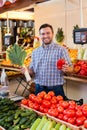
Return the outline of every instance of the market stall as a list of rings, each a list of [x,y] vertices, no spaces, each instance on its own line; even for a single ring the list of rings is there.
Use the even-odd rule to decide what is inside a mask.
[[[74,44],[70,38],[72,32],[70,32],[71,26],[68,22],[72,23],[70,22],[72,21],[68,21],[69,12],[67,12],[67,10],[72,9],[67,4],[71,5],[74,4],[78,5],[79,2],[74,3],[70,0],[66,1],[51,0],[53,1],[51,1],[53,5],[51,5],[50,1],[46,2],[49,4],[44,3],[42,6],[42,3],[35,6],[35,30],[37,36],[38,34],[37,30],[40,24],[44,21],[48,22],[54,25],[55,31],[55,36],[56,36],[55,40],[57,40],[58,44],[62,45],[67,49],[73,65],[74,69],[72,73],[65,73],[64,77],[65,81],[65,85],[64,87],[66,94],[70,99],[71,100],[65,101],[62,96],[55,96],[54,92],[53,91],[47,92],[49,93],[43,92],[42,92],[37,95],[33,94],[29,94],[27,98],[23,97],[18,98],[20,97],[14,98],[20,100],[21,100],[21,105],[17,106],[15,106],[15,104],[12,100],[8,100],[9,96],[12,97],[9,99],[11,99],[19,95],[13,95],[9,94],[7,98],[0,98],[0,120],[1,130],[5,130],[3,129],[10,130],[23,130],[27,129],[34,130],[86,130],[87,128],[87,99],[86,95],[87,89],[87,85],[86,87],[87,81],[87,49],[84,48],[86,47],[78,47]],[[30,85],[27,81],[26,77],[24,77],[24,75],[19,72],[21,66],[26,65],[24,66],[29,66],[30,63],[32,59],[31,60],[32,51],[41,44],[36,40],[37,44],[35,48],[33,43],[33,46],[24,47],[24,42],[28,41],[30,40],[24,38],[22,44],[18,44],[18,39],[16,39],[16,44],[13,44],[18,47],[22,47],[23,50],[25,54],[22,53],[22,57],[24,57],[23,63],[19,64],[18,63],[19,59],[16,59],[17,55],[16,56],[16,57],[11,54],[14,52],[14,49],[10,51],[11,48],[8,48],[8,50],[5,54],[5,58],[4,59],[2,58],[1,61],[0,65],[0,69],[2,69],[9,70],[5,73],[8,75],[8,78],[16,78],[14,79],[20,78],[20,80],[17,80],[18,82],[15,93],[17,93],[18,89],[20,88],[20,84],[23,85],[24,89],[22,93],[22,96],[25,92],[25,90],[29,90],[30,86]],[[18,9],[24,6],[26,6],[26,2],[28,4],[26,0],[22,3],[20,7],[19,8],[19,3],[22,0],[18,0],[11,6],[10,10],[14,9]],[[73,100],[77,100],[81,98],[85,101],[83,105],[79,105]],[[4,6],[2,11],[2,9],[0,9],[1,13],[2,12],[9,10],[9,9],[4,8],[7,6]],[[42,2],[43,1],[29,1],[31,5],[31,3]],[[47,15],[43,15],[44,11],[42,10],[46,9]],[[63,28],[59,27],[58,28],[58,33],[57,30],[57,24],[61,25]],[[63,42],[61,42],[60,37],[61,32],[62,34],[62,38]],[[59,15],[55,14],[55,11],[60,13]],[[79,11],[75,10],[76,12],[74,13],[78,14]],[[64,28],[64,31],[67,35],[62,33]],[[23,21],[26,27],[26,25],[27,25],[25,21]],[[15,47],[15,49],[18,54],[17,48]],[[24,81],[25,85],[22,84],[22,81]],[[83,21],[81,21],[81,26],[83,23]],[[22,24],[22,22],[20,22],[20,27]],[[83,90],[85,85],[85,90],[83,92]],[[1,51],[1,58],[2,56],[3,58],[2,53]],[[59,19],[59,21],[58,22],[57,15]],[[80,37],[84,38],[84,35]],[[38,39],[40,38],[36,37],[34,38]],[[19,53],[18,57],[21,56]],[[48,8],[48,4],[49,6],[51,8]],[[38,16],[42,16],[42,21],[41,18],[41,17]],[[57,33],[59,35],[56,35],[56,31]],[[17,4],[16,8],[14,5],[16,5]],[[72,15],[73,11],[71,10]],[[52,19],[54,19],[53,23]],[[21,30],[19,33],[21,34]],[[24,33],[23,31],[22,36]],[[59,6],[58,4],[59,1]],[[62,16],[62,21],[61,19]],[[65,42],[64,40],[65,37]],[[10,55],[9,57],[7,56]]]

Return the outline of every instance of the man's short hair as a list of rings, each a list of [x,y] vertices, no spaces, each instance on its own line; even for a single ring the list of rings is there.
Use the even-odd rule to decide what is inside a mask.
[[[39,29],[39,33],[41,29],[44,28],[49,27],[52,31],[52,33],[54,33],[53,28],[50,24],[44,23],[46,24],[42,24]]]

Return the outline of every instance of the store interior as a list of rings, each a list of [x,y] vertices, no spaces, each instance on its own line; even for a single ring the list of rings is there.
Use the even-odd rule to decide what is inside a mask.
[[[24,99],[29,101],[30,99],[31,94],[35,94],[35,84],[33,78],[29,77],[31,82],[27,82],[27,80],[26,75],[21,73],[20,70],[21,66],[28,67],[29,67],[30,64],[32,59],[31,58],[33,50],[34,50],[40,46],[41,46],[41,40],[39,34],[39,28],[41,24],[47,23],[53,26],[54,31],[54,35],[53,40],[58,44],[66,48],[74,68],[72,73],[64,73],[64,78],[65,82],[63,87],[64,89],[65,95],[69,98],[68,103],[73,100],[75,103],[82,99],[82,104],[80,105],[84,104],[82,108],[81,106],[81,109],[79,103],[77,108],[75,108],[77,112],[77,109],[82,110],[86,103],[86,113],[82,115],[84,115],[84,121],[87,120],[87,65],[87,12],[87,0],[22,0],[1,0],[0,3],[0,94],[2,94],[1,91],[6,92],[8,93],[7,97],[13,100],[19,104],[20,100],[22,105],[22,106],[28,109],[28,105],[24,104],[21,100]],[[21,64],[20,62],[21,65],[12,63],[11,59],[9,57],[9,52],[11,49],[11,55],[12,53],[11,47],[18,45],[18,46],[23,48],[23,52],[19,48],[19,52],[25,53],[26,53],[25,58]],[[65,125],[68,127],[70,127],[70,129],[58,129],[60,130],[87,130],[87,125],[84,125],[80,123],[74,124],[69,122],[69,123],[64,122],[65,120],[60,121],[58,117],[57,121],[56,119],[52,117],[50,118]],[[44,114],[45,113],[46,115],[47,114],[49,118],[51,115],[44,112],[44,113],[40,112],[38,107],[38,111],[34,110],[39,116],[43,116]],[[2,125],[3,127],[2,121],[0,116],[0,129]],[[4,96],[0,95],[0,102],[2,97],[2,100]],[[47,129],[48,130],[58,130],[56,129]],[[16,129],[8,129],[11,130],[17,130],[17,127]],[[39,130],[41,129],[30,129],[33,130]],[[4,83],[3,84],[2,79],[4,79]],[[46,130],[46,126],[43,130]],[[76,121],[77,116],[74,120]],[[35,95],[37,99],[38,100],[37,96]],[[19,129],[18,130],[23,130],[21,129],[23,128]],[[34,99],[34,103],[36,103],[35,101]],[[0,130],[4,130],[6,129],[2,129]],[[62,41],[61,39],[62,36]],[[1,117],[1,112],[0,115]]]

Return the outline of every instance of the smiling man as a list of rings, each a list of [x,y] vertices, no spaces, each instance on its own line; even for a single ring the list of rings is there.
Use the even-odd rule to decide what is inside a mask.
[[[40,37],[42,41],[42,45],[33,51],[32,56],[32,60],[31,64],[29,68],[29,72],[32,77],[34,74],[34,79],[36,86],[35,94],[37,94],[42,91],[47,91],[45,92],[54,91],[55,93],[55,95],[61,95],[65,98],[66,98],[63,88],[64,80],[63,76],[64,72],[72,72],[73,69],[71,61],[68,55],[68,54],[67,50],[63,47],[59,45],[56,43],[54,43],[53,38],[54,34],[53,27],[51,25],[47,24],[44,24],[40,26],[39,31]],[[62,70],[58,70],[57,66],[56,65],[57,61],[62,58],[65,59],[66,63],[67,64],[63,65]]]

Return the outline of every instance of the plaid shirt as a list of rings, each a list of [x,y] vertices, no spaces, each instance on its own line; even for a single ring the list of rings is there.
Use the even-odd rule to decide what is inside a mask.
[[[40,85],[49,86],[47,87],[51,86],[62,85],[64,84],[63,72],[60,70],[58,70],[56,64],[58,59],[63,58],[67,61],[69,65],[72,65],[69,57],[68,54],[67,50],[63,47],[61,47],[61,46],[57,44],[52,42],[49,46],[48,44],[45,48],[43,45],[33,51],[32,56],[32,61],[30,65],[30,67],[35,73],[35,83]]]

